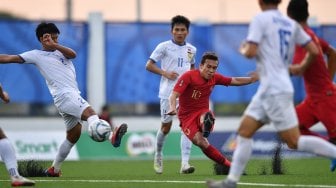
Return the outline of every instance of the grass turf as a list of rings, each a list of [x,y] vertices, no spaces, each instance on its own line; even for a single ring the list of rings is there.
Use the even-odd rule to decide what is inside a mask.
[[[191,160],[192,165],[196,166],[196,170],[193,174],[183,175],[179,174],[180,165],[180,161],[174,160],[168,160],[164,161],[164,172],[160,175],[154,174],[152,161],[146,160],[124,160],[122,161],[112,160],[110,161],[65,161],[62,167],[63,176],[59,178],[43,177],[35,177],[31,179],[36,180],[36,187],[39,188],[45,187],[50,188],[69,187],[74,188],[114,188],[112,187],[125,188],[133,187],[140,188],[176,188],[180,187],[187,188],[204,188],[206,179],[222,179],[226,176],[220,175],[214,175],[213,162],[206,160]],[[307,158],[303,159],[287,159],[283,161],[284,174],[280,175],[272,175],[271,159],[254,159],[249,162],[246,171],[248,175],[242,176],[241,181],[238,187],[243,187],[245,188],[252,187],[314,187],[319,188],[324,187],[329,188],[336,187],[336,174],[329,171],[329,160],[321,158]],[[10,187],[8,176],[3,163],[0,166],[0,188]],[[52,162],[41,162],[45,165],[50,165]]]

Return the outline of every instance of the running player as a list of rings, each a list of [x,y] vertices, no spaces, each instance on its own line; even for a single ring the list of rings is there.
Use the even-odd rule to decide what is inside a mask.
[[[180,15],[174,16],[171,21],[171,32],[173,39],[158,44],[146,64],[146,69],[151,72],[156,74],[161,75],[159,94],[160,101],[161,121],[161,128],[157,130],[154,160],[154,169],[156,173],[161,174],[163,171],[163,148],[166,136],[169,134],[173,120],[172,116],[166,114],[169,109],[169,97],[178,78],[185,72],[191,69],[194,69],[196,49],[194,46],[186,42],[186,37],[188,36],[189,32],[190,21],[186,17]],[[181,158],[182,156],[180,173],[186,174],[193,173],[195,169],[193,166],[190,166],[189,161],[192,144],[185,135],[181,132]],[[161,62],[161,67],[157,64]]]
[[[286,143],[289,148],[312,153],[331,158],[336,160],[336,147],[332,144],[318,137],[312,136],[301,136],[298,126],[298,120],[296,115],[293,101],[294,89],[289,74],[288,67],[292,58],[294,51],[295,44],[299,44],[305,47],[308,53],[298,69],[306,69],[318,54],[318,48],[311,39],[295,21],[281,14],[277,7],[282,0],[258,0],[262,12],[255,16],[250,24],[246,42],[241,47],[240,52],[246,57],[251,58],[256,57],[257,62],[257,71],[260,76],[260,84],[258,89],[251,102],[246,109],[238,130],[237,145],[233,155],[232,164],[226,180],[220,181],[207,180],[207,186],[211,188],[235,188],[252,154],[253,136],[261,127],[267,123],[272,123],[282,139]]]
[[[66,127],[66,138],[59,148],[58,153],[50,168],[46,169],[46,176],[57,177],[61,176],[61,165],[68,155],[71,149],[80,137],[82,128],[82,121],[87,121],[89,125],[96,123],[99,119],[96,113],[86,100],[81,98],[76,79],[76,75],[74,66],[71,60],[76,57],[76,52],[70,48],[62,45],[58,43],[58,38],[60,31],[54,23],[41,22],[36,29],[36,36],[42,47],[42,50],[31,50],[18,55],[14,55],[0,54],[0,63],[10,63],[33,64],[37,67],[42,75],[45,79],[50,92],[53,98],[55,106],[56,106],[64,120]],[[127,131],[127,124],[123,124],[118,127],[113,127],[113,135],[111,138],[111,142],[114,147],[119,147],[122,137]]]
[[[336,64],[336,50],[324,40],[317,37],[313,31],[307,24],[307,20],[309,16],[308,7],[308,2],[305,0],[291,0],[288,5],[287,10],[288,16],[296,20],[319,48],[319,54],[311,65],[307,69],[302,71],[305,87],[306,97],[300,104],[296,106],[296,110],[298,117],[300,130],[303,135],[311,135],[322,136],[310,130],[310,128],[320,121],[326,128],[328,135],[328,140],[336,145],[336,118],[335,114],[336,110],[336,88],[331,78],[333,73],[328,71],[324,57],[324,52],[327,56],[329,64]],[[296,46],[296,48],[293,60],[293,64],[300,64],[306,55],[306,50],[300,46]]]
[[[209,108],[209,99],[215,85],[234,86],[246,85],[256,81],[257,77],[226,77],[216,72],[219,64],[218,56],[212,52],[206,52],[202,57],[199,70],[192,70],[183,74],[176,84],[169,100],[170,102],[170,107],[168,115],[177,115],[177,106],[176,102],[179,98],[178,117],[181,124],[181,128],[184,133],[192,142],[194,144],[200,148],[207,157],[220,164],[230,168],[231,162],[214,147],[208,142],[207,138],[212,130],[215,122],[215,118],[213,113]]]
[[[18,165],[14,149],[8,138],[6,136],[3,130],[0,127],[0,156],[2,160],[5,164],[7,170],[11,178],[11,184],[13,187],[20,186],[33,186],[35,185],[35,181],[26,178],[21,176],[18,171]],[[7,92],[4,91],[1,85],[0,86],[0,97],[5,103],[9,103],[10,102],[10,98]]]

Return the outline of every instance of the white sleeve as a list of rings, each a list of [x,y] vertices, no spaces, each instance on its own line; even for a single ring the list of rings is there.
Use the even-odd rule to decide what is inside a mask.
[[[36,54],[34,50],[29,51],[25,52],[24,52],[18,55],[24,60],[24,63],[33,64],[37,63],[36,62],[35,59],[36,61]]]
[[[165,46],[162,44],[164,43],[160,43],[154,50],[150,56],[150,60],[151,59],[156,63],[158,62],[164,57],[165,53]]]
[[[249,26],[247,38],[246,40],[250,42],[253,42],[258,44],[261,41],[264,31],[261,17],[260,15],[256,15],[252,20]]]
[[[297,45],[298,44],[302,46],[304,46],[310,42],[311,41],[311,37],[306,33],[300,25],[296,23],[295,41]]]
[[[196,62],[196,55],[197,49],[198,48],[194,47],[194,52],[192,53],[194,53],[192,58],[190,62],[191,64],[195,64]]]

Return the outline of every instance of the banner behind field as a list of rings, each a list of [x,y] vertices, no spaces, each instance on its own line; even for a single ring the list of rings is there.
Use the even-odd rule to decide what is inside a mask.
[[[156,130],[158,128],[160,120],[156,117],[146,117],[142,118],[114,118],[115,123],[127,122],[129,126],[128,132],[123,139],[120,147],[114,148],[109,141],[99,143],[92,140],[88,137],[84,124],[83,133],[79,141],[73,148],[67,159],[68,160],[75,160],[86,159],[93,160],[97,159],[104,160],[112,159],[133,160],[147,159],[152,160],[154,153]],[[65,131],[62,119],[32,118],[9,119],[5,118],[0,121],[1,126],[10,140],[12,142],[19,160],[26,160],[30,159],[41,160],[53,160],[59,147],[65,139]],[[237,126],[239,125],[239,118],[220,118],[216,118],[216,126],[213,133],[209,136],[209,142],[222,152],[230,156],[236,145],[235,139]],[[258,157],[272,154],[279,145],[278,137],[271,126],[266,126],[254,136],[253,156]],[[180,159],[180,132],[177,125],[173,125],[172,132],[167,136],[164,148],[164,155],[165,159]],[[294,157],[307,156],[311,156],[304,153],[294,152],[290,151],[285,145],[281,144],[283,155]],[[192,146],[191,159],[196,158],[206,159],[206,157],[198,147]],[[320,125],[314,128],[322,134],[326,133]]]
[[[31,159],[38,160],[53,160],[57,154],[57,150],[64,140],[65,136],[65,131],[15,131],[17,132],[9,131],[5,132],[11,142],[16,152],[17,160],[27,160]],[[79,158],[76,147],[74,147],[68,155],[67,159],[72,160],[78,160]]]

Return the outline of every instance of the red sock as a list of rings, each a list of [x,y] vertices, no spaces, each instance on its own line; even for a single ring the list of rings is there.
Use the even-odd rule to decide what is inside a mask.
[[[231,162],[227,159],[226,159],[224,155],[220,153],[221,152],[216,149],[216,148],[211,145],[210,145],[204,150],[203,151],[203,152],[207,157],[220,164],[222,164],[226,166],[231,166]]]

